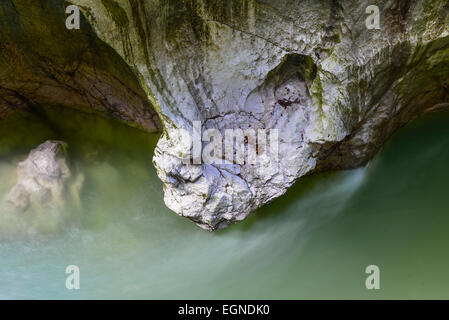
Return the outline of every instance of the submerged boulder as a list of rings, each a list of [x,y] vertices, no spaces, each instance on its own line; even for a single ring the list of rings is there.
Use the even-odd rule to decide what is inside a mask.
[[[71,173],[66,161],[65,154],[66,143],[59,141],[52,141],[48,140],[31,151],[26,159],[18,164],[17,175],[17,183],[12,189],[6,198],[7,202],[20,211],[25,211],[34,205],[42,205],[48,203],[52,203],[59,206],[64,205],[63,193],[66,185],[71,175]]]

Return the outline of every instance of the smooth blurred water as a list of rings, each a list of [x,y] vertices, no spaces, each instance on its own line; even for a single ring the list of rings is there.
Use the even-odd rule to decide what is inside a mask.
[[[151,163],[152,151],[159,136],[144,133],[113,121],[100,119],[87,114],[56,110],[39,116],[31,115],[0,127],[0,197],[14,184],[16,162],[26,157],[29,150],[47,139],[60,139],[68,142],[72,171],[85,174],[85,184],[81,194],[83,206],[58,232],[29,236],[18,233],[14,240],[0,242],[0,299],[72,299],[85,298],[166,299],[229,298],[233,299],[362,298],[449,298],[449,196],[449,115],[440,113],[422,119],[401,130],[368,167],[356,170],[304,178],[283,197],[255,213],[246,221],[221,232],[208,233],[170,211],[164,206],[162,186]],[[365,267],[372,264],[379,265],[381,272],[381,289],[373,291],[365,289]],[[81,272],[81,289],[69,291],[65,286],[67,265],[78,265]]]

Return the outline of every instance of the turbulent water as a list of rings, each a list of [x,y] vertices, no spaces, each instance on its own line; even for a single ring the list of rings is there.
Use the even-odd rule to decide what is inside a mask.
[[[80,194],[81,206],[70,205],[60,216],[42,215],[30,226],[26,212],[12,219],[0,211],[0,298],[5,299],[145,298],[185,299],[208,298],[267,298],[449,298],[449,199],[447,195],[449,184],[449,115],[440,113],[419,120],[400,131],[369,166],[358,170],[308,177],[301,180],[286,195],[255,213],[246,221],[221,232],[208,233],[164,207],[162,186],[151,163],[152,151],[158,138],[113,121],[101,119],[87,114],[52,109],[31,114],[0,126],[0,201],[15,183],[15,168],[31,149],[47,139],[58,139],[68,142],[71,172],[84,175],[84,184]],[[68,265],[78,265],[81,273],[81,290],[68,290],[65,286],[66,277],[65,270]],[[367,290],[365,286],[365,267],[372,264],[380,267],[380,290]]]

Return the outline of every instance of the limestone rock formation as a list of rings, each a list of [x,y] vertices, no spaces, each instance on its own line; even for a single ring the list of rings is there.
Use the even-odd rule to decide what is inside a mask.
[[[216,230],[246,218],[254,210],[281,195],[302,176],[326,170],[354,168],[366,164],[396,130],[417,116],[449,106],[449,3],[445,0],[371,0],[302,0],[146,0],[69,0],[81,8],[97,36],[106,43],[100,42],[83,18],[81,31],[61,29],[65,16],[62,0],[5,0],[0,5],[0,55],[0,117],[22,108],[33,109],[42,104],[55,104],[112,115],[128,123],[151,131],[160,128],[151,105],[160,117],[164,131],[155,152],[154,164],[164,185],[166,205],[177,213],[192,220],[205,229]],[[224,162],[214,163],[190,162],[195,143],[184,137],[185,130],[198,137],[213,128],[224,134],[226,129],[279,130],[278,153],[274,155],[258,149],[260,142],[253,139],[244,139],[245,154],[253,147],[260,153],[256,164]],[[380,12],[379,28],[370,28],[365,21],[372,18],[373,3]],[[201,129],[194,131],[196,121],[200,121]]]
[[[36,205],[41,205],[52,202],[55,205],[63,206],[64,202],[63,196],[66,185],[71,175],[70,171],[67,165],[64,152],[65,147],[65,143],[58,141],[47,141],[31,151],[26,160],[19,162],[17,172],[17,183],[5,199],[19,211],[26,211],[31,206]]]
[[[445,0],[384,0],[375,2],[380,11],[380,29],[368,28],[365,21],[372,12],[366,10],[373,1],[331,0],[324,1],[254,0],[173,0],[169,1],[105,0],[100,1],[72,0],[75,4],[80,5],[99,37],[112,46],[140,75],[140,81],[163,121],[164,133],[157,146],[154,163],[163,182],[167,206],[179,214],[189,218],[205,229],[214,230],[243,219],[257,208],[281,195],[300,177],[319,171],[352,168],[363,165],[373,157],[387,139],[399,128],[420,114],[448,106],[449,96],[449,3]],[[228,164],[184,164],[192,148],[191,142],[181,138],[180,129],[192,131],[194,121],[201,121],[203,133],[206,129],[226,130],[234,128],[279,129],[279,162],[261,161],[256,166]]]

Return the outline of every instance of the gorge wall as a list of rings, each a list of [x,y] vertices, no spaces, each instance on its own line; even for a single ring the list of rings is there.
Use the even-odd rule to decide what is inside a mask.
[[[208,230],[221,229],[244,219],[254,210],[281,195],[302,176],[322,171],[353,168],[366,164],[396,130],[417,116],[449,106],[449,3],[445,0],[392,0],[376,1],[328,0],[324,1],[258,0],[70,0],[80,7],[98,37],[116,51],[122,58],[111,61],[112,53],[84,63],[79,70],[77,60],[64,51],[57,57],[68,60],[53,72],[46,72],[51,64],[36,58],[43,71],[37,83],[51,82],[51,86],[38,86],[39,103],[46,102],[47,97],[64,97],[69,90],[75,105],[82,104],[110,113],[145,128],[155,129],[159,126],[149,105],[159,114],[163,128],[163,134],[155,151],[154,164],[164,185],[165,202],[169,208]],[[201,132],[212,129],[223,132],[227,129],[259,130],[277,129],[279,133],[279,154],[275,157],[267,153],[254,165],[220,161],[216,163],[186,164],[191,157],[192,142],[184,140],[181,133],[184,129],[193,133],[195,120],[201,122]],[[60,41],[80,44],[78,50],[92,57],[92,47],[105,45],[73,30],[67,31]],[[73,94],[70,84],[74,70],[82,77],[94,74],[95,86],[88,81],[88,96]],[[371,4],[380,8],[380,29],[368,29],[365,21],[369,14],[366,10]],[[11,9],[6,3],[31,5],[31,1],[7,0],[0,7],[21,17],[21,23],[26,26],[26,14]],[[32,50],[11,46],[8,41],[2,41],[2,51],[37,52],[40,44],[34,44]],[[2,94],[7,106],[16,105],[19,100],[15,94]],[[15,23],[2,26],[2,30],[16,30]],[[245,141],[246,151],[254,144],[258,147],[258,141]],[[1,31],[2,38],[11,39],[12,35]],[[56,93],[48,94],[49,88],[59,88]],[[140,85],[130,80],[135,73]],[[49,11],[42,4],[37,10]],[[121,67],[124,60],[130,68]],[[66,40],[83,36],[77,41]]]

